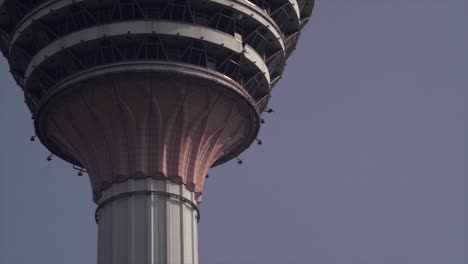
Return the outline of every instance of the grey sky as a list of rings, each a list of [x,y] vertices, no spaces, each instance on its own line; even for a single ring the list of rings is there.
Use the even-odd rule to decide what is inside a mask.
[[[303,34],[297,50],[289,60],[284,77],[274,91],[271,106],[278,112],[272,115],[265,114],[266,123],[261,131],[262,146],[253,145],[243,156],[243,166],[232,162],[212,170],[204,194],[200,227],[200,264],[282,264],[286,263],[355,264],[441,264],[468,264],[468,1],[464,0],[322,0],[317,3],[312,19]],[[77,177],[71,166],[57,159],[46,163],[47,150],[38,142],[28,142],[33,132],[32,123],[19,89],[15,85],[3,57],[0,66],[0,263],[56,263],[79,264],[96,262],[96,227],[93,216],[95,206],[92,202],[89,180],[85,177]]]

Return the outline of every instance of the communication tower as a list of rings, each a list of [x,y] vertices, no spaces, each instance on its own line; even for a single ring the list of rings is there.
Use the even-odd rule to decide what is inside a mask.
[[[197,205],[201,200],[204,181],[210,168],[235,158],[255,140],[262,122],[261,112],[272,111],[267,106],[271,91],[280,79],[287,59],[296,46],[301,30],[307,22],[313,8],[314,0],[0,0],[0,50],[7,59],[14,79],[24,92],[25,101],[31,112],[37,137],[55,155],[71,163],[79,172],[89,174],[94,201],[97,205],[96,218],[98,225],[98,264],[159,263],[198,263],[197,222],[200,216]]]

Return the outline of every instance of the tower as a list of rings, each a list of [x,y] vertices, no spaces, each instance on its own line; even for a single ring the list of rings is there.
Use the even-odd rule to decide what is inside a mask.
[[[8,61],[14,78],[25,94],[25,102],[31,111],[37,136],[52,153],[76,166],[80,173],[87,172],[90,177],[94,200],[97,204],[96,219],[98,226],[98,264],[149,263],[197,263],[197,222],[200,217],[198,207],[208,169],[235,158],[255,140],[261,124],[260,114],[266,110],[272,87],[280,80],[287,58],[295,48],[302,28],[307,22],[313,7],[313,0],[264,1],[224,0],[0,0],[0,49]]]

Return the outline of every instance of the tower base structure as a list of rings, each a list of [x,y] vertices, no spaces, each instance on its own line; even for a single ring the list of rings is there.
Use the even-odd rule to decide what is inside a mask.
[[[197,225],[199,217],[195,193],[188,191],[184,185],[180,185],[167,180],[156,180],[148,178],[145,179],[131,180],[113,185],[102,194],[96,213],[96,219],[98,223],[98,264],[164,264],[168,263],[187,264],[198,264],[198,240]]]

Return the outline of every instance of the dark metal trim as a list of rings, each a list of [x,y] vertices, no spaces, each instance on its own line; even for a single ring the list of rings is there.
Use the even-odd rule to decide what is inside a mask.
[[[103,207],[112,202],[120,199],[129,197],[137,195],[145,195],[149,196],[152,195],[178,199],[183,202],[188,204],[189,205],[197,212],[197,216],[196,217],[198,223],[200,220],[200,212],[198,207],[195,203],[188,199],[180,195],[163,191],[149,190],[143,190],[139,191],[135,191],[122,193],[111,197],[107,199],[100,203],[96,209],[95,214],[95,220],[98,225],[99,221],[100,213]]]

